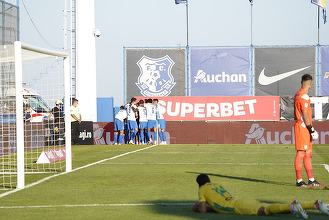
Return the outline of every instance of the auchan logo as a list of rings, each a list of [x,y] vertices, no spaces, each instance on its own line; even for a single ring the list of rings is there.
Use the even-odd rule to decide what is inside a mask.
[[[247,74],[228,74],[225,72],[224,72],[217,74],[209,74],[202,70],[198,70],[194,77],[194,83],[246,83],[247,81]]]
[[[245,144],[254,144],[252,143],[261,144],[294,144],[294,130],[292,126],[291,130],[271,131],[267,130],[263,127],[256,123],[253,123],[250,128],[248,132],[248,133],[245,134],[246,140],[245,139]],[[319,139],[313,142],[316,144],[325,144],[327,136],[328,138],[329,136],[329,131],[323,131],[319,132]]]

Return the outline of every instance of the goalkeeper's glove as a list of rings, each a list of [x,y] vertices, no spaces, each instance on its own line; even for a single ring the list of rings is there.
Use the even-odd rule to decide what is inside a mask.
[[[318,133],[314,128],[312,125],[308,125],[306,126],[311,136],[312,140],[317,140],[319,138],[319,134]]]

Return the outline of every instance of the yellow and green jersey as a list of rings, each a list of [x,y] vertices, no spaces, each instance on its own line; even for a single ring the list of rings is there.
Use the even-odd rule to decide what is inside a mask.
[[[217,212],[226,213],[230,213],[235,212],[234,207],[235,200],[232,196],[225,188],[220,185],[213,183],[206,183],[206,184],[200,187],[199,190],[199,201],[202,202],[207,202],[208,205]]]

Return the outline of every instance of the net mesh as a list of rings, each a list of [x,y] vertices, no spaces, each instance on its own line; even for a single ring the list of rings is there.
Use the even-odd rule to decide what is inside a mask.
[[[50,56],[45,54],[23,49],[22,54],[23,89],[22,91],[23,99],[24,135],[24,160],[25,174],[60,172],[65,171],[65,160],[63,160],[65,145],[64,102],[64,80],[63,57]],[[1,131],[0,144],[0,189],[5,190],[15,188],[17,183],[17,161],[16,154],[17,150],[16,141],[16,116],[15,77],[14,50],[13,46],[2,46],[1,51],[1,66],[0,81],[1,85],[0,118],[0,127]],[[17,136],[23,134],[18,133]]]
[[[64,85],[63,58],[53,57],[30,51],[23,50],[23,94],[25,114],[25,125],[24,129],[25,135],[25,172],[57,172],[64,171],[65,165],[64,161],[60,161],[52,163],[39,163],[38,158],[42,152],[48,152],[52,157],[52,153],[64,148],[64,114],[63,110],[64,94]]]
[[[1,176],[0,185],[0,189],[5,189],[12,188],[16,186],[16,174],[15,176],[16,168],[16,127],[15,120],[16,116],[15,89],[15,85],[14,64],[13,59],[8,59],[9,57],[13,58],[14,54],[13,46],[0,46],[0,60],[1,58],[0,67],[1,70],[0,75],[0,141],[0,170]]]

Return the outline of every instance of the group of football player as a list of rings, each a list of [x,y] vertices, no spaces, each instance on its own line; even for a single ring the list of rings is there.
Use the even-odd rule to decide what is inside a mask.
[[[143,100],[138,100],[133,97],[127,105],[121,106],[119,111],[115,114],[114,133],[114,145],[127,144],[138,144],[142,145],[149,144],[167,144],[167,139],[165,131],[166,127],[166,122],[164,118],[163,113],[158,105],[159,100],[150,98]]]

